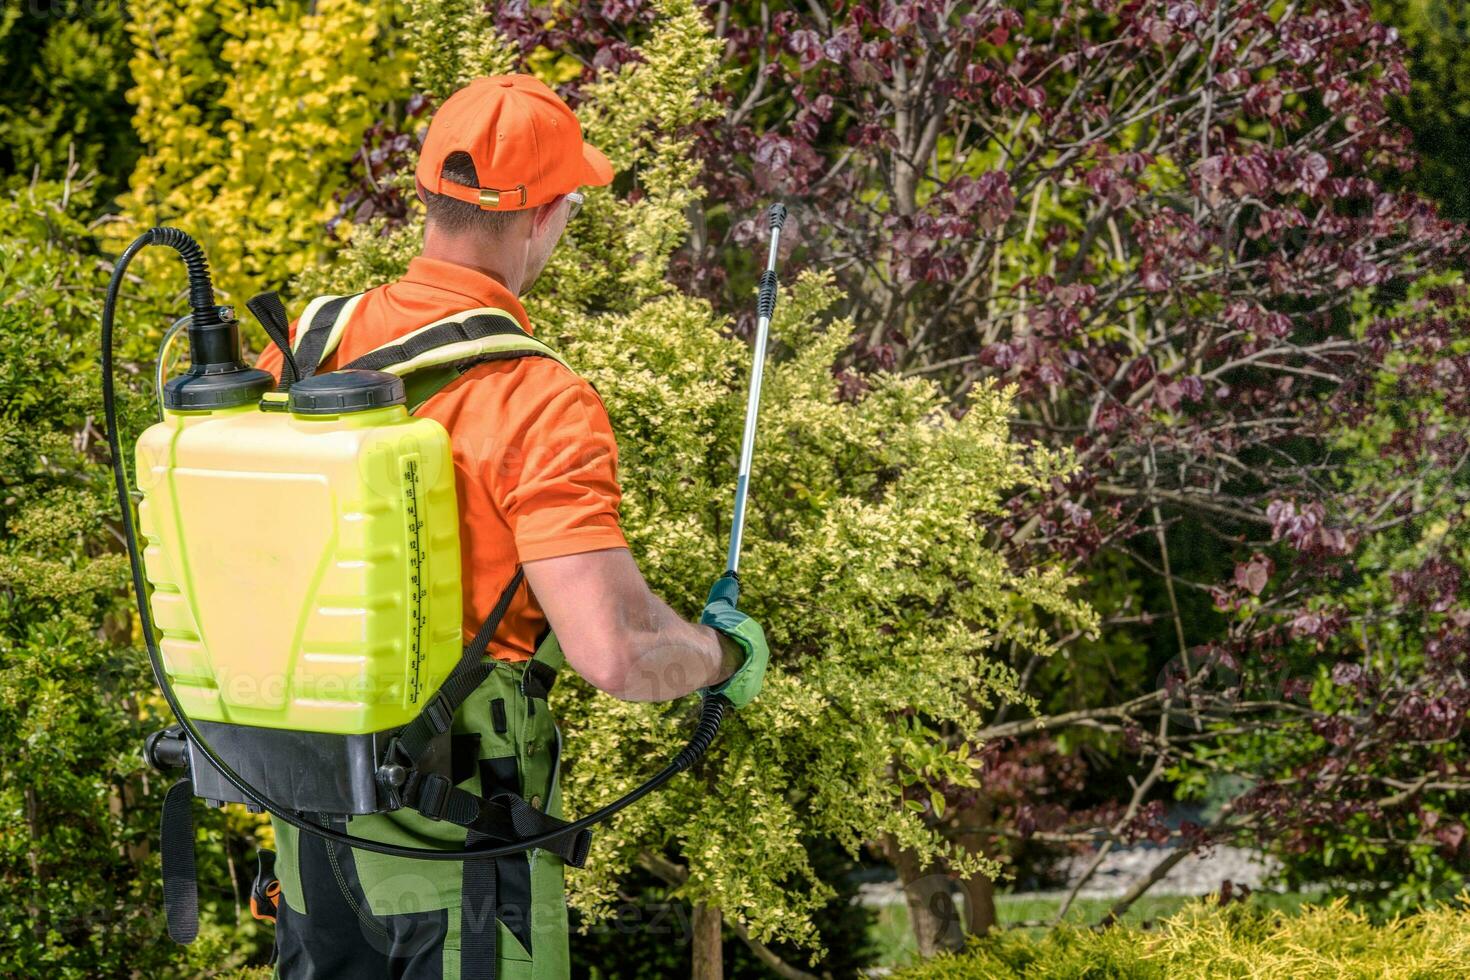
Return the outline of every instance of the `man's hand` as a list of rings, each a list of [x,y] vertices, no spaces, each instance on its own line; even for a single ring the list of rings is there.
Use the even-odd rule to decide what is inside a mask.
[[[762,627],[737,608],[739,589],[738,579],[729,572],[716,580],[710,591],[700,622],[736,642],[745,653],[744,661],[727,680],[705,689],[704,693],[724,695],[738,709],[746,706],[759,694],[769,659],[769,650]]]

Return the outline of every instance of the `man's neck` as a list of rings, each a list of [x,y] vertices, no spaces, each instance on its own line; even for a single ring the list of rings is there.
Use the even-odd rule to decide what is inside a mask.
[[[473,269],[498,281],[514,295],[519,296],[524,278],[523,264],[508,260],[502,251],[488,247],[471,236],[449,235],[432,228],[427,229],[421,255],[426,258],[447,262]]]

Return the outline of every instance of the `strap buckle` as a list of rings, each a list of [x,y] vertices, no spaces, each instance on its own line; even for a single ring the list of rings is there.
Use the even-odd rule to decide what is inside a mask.
[[[525,209],[528,198],[527,188],[525,184],[518,184],[510,188],[479,188],[478,203],[481,208],[488,210],[502,208],[502,195],[508,195],[519,192],[519,203],[513,207]]]
[[[451,729],[454,711],[449,705],[442,689],[427,702],[422,710],[421,715],[432,728],[434,735],[443,735]]]
[[[437,773],[424,774],[419,783],[417,797],[413,808],[430,819],[442,820],[447,809],[452,784],[449,779]]]

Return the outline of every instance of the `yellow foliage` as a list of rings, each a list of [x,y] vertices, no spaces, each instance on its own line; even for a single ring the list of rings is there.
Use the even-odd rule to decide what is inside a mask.
[[[939,957],[899,975],[907,980],[999,980],[1029,978],[1129,977],[1139,980],[1215,980],[1222,977],[1243,980],[1400,980],[1463,977],[1470,948],[1470,910],[1463,895],[1454,902],[1377,925],[1339,899],[1329,905],[1304,907],[1298,915],[1285,915],[1239,906],[1221,907],[1211,899],[1189,905],[1151,929],[1115,928],[1099,932],[1067,927],[1036,940],[1020,931],[1001,932],[973,942],[965,955]]]
[[[440,102],[475,77],[509,73],[516,70],[516,47],[494,30],[483,4],[476,0],[408,0],[408,22],[412,25],[410,42],[415,56],[415,80],[417,89]],[[549,84],[557,84],[553,80],[537,72]]]
[[[336,243],[324,226],[335,211],[333,195],[351,181],[351,159],[385,104],[409,93],[413,54],[390,30],[402,9],[396,4],[365,4],[351,0],[319,0],[311,11],[301,1],[257,8],[238,0],[139,0],[131,5],[129,30],[136,50],[130,64],[136,84],[128,96],[136,106],[134,125],[146,148],[121,202],[124,220],[109,227],[109,243],[117,247],[148,226],[167,222],[183,226],[206,246],[221,293],[237,303],[257,289],[278,285],[318,260]]]
[[[538,46],[526,58],[528,70],[554,87],[579,78],[583,70],[583,64],[573,55],[542,46]]]

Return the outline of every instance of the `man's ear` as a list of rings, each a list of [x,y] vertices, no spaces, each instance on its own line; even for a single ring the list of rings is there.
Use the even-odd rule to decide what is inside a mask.
[[[415,181],[416,195],[421,203],[427,204],[427,200],[426,191],[423,185],[416,176]]]
[[[559,196],[547,203],[538,206],[534,209],[532,219],[532,232],[539,234],[549,225],[563,199]]]

